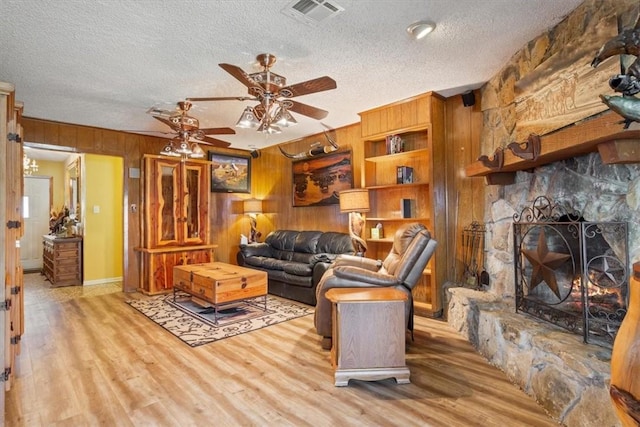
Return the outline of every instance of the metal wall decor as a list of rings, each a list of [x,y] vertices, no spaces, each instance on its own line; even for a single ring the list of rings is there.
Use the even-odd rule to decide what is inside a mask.
[[[626,222],[591,222],[584,219],[579,211],[564,208],[552,202],[544,196],[539,196],[533,203],[514,216],[514,266],[516,290],[516,311],[524,312],[552,323],[583,336],[584,341],[611,347],[617,331],[627,311],[628,299],[629,262],[628,255],[628,227]]]
[[[320,155],[326,154],[337,151],[339,148],[339,146],[335,140],[328,134],[327,130],[323,130],[324,135],[328,142],[329,143],[323,146],[320,142],[316,142],[312,144],[309,150],[294,154],[287,153],[280,145],[278,147],[283,155],[288,158],[295,160],[301,160],[309,158]],[[325,128],[331,130],[326,125],[322,124]]]
[[[640,16],[638,16],[635,25],[622,31],[604,43],[596,54],[591,63],[594,68],[598,66],[607,59],[611,57],[625,54],[637,57],[628,67],[623,63],[623,74],[615,74],[609,80],[609,85],[614,91],[622,94],[622,96],[600,95],[602,102],[615,112],[624,118],[624,129],[628,128],[632,122],[640,122],[640,100],[634,96],[640,92],[640,39]]]

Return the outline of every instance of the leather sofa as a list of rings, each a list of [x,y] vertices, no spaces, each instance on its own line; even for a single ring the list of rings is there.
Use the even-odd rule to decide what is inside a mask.
[[[254,243],[240,246],[240,250],[237,255],[237,261],[238,265],[261,270],[268,272],[268,292],[272,294],[312,305],[316,305],[316,287],[325,272],[338,255],[343,254],[355,255],[355,251],[351,237],[347,234],[335,232],[280,230],[275,230],[268,235],[263,243]]]

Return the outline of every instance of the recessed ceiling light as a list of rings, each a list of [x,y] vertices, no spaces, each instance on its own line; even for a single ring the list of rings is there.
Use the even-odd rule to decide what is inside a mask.
[[[428,21],[419,21],[408,26],[407,31],[411,36],[417,40],[421,39],[433,31],[436,27],[435,23]]]

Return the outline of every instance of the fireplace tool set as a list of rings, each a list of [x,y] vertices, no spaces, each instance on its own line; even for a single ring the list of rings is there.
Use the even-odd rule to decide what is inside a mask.
[[[474,220],[470,225],[464,228],[462,237],[463,249],[463,264],[464,268],[463,275],[463,281],[466,285],[473,286],[477,289],[480,290],[489,285],[489,275],[484,266],[484,253],[485,225]]]

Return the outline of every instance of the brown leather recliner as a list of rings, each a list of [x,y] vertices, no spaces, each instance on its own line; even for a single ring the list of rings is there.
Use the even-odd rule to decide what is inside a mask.
[[[349,255],[339,255],[330,269],[326,271],[316,289],[316,303],[314,323],[317,333],[323,337],[323,348],[329,348],[332,334],[332,304],[325,296],[326,292],[332,288],[393,287],[407,294],[408,298],[405,307],[405,317],[408,330],[413,331],[413,301],[411,291],[421,277],[424,269],[435,250],[437,243],[424,225],[417,223],[409,223],[399,228],[395,234],[392,249],[384,261]]]

